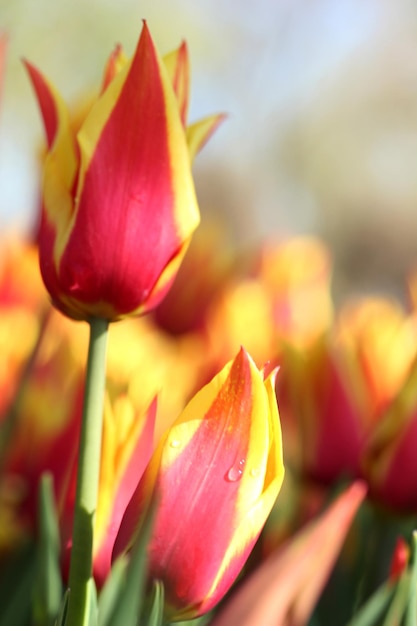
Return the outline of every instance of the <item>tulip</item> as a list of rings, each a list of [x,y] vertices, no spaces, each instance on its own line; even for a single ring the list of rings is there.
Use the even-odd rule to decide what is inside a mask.
[[[369,484],[371,497],[396,512],[411,513],[415,514],[417,510],[417,458],[415,453],[417,437],[417,360],[416,360],[404,385],[388,409],[381,417],[373,430],[366,447],[363,457],[363,473]]]
[[[407,379],[413,362],[417,354],[417,327],[416,318],[406,312],[396,300],[379,297],[370,297],[348,303],[340,313],[336,330],[335,343],[344,356],[344,367],[346,379],[350,382],[351,394],[360,413],[360,418],[363,424],[372,425],[379,421],[380,417],[398,395]]]
[[[330,287],[332,265],[329,251],[321,241],[312,237],[295,237],[278,243],[269,242],[263,246],[260,252],[256,275],[267,291],[270,299],[275,330],[280,342],[304,349],[312,344],[329,329],[333,318],[333,308]]]
[[[406,315],[399,305],[393,301],[380,298],[365,298],[345,305],[341,310],[332,330],[306,352],[294,352],[283,360],[283,367],[289,387],[288,394],[294,414],[299,420],[303,445],[302,454],[303,469],[309,476],[327,485],[347,476],[357,477],[362,475],[362,456],[369,437],[391,403],[401,391],[417,351],[417,327],[413,318]]]
[[[130,549],[152,498],[157,502],[157,509],[149,549],[149,577],[164,582],[167,619],[187,619],[206,613],[221,599],[237,577],[258,537],[279,492],[284,475],[279,417],[274,390],[275,370],[265,379],[245,350],[241,349],[236,358],[195,395],[160,443],[126,510],[116,542],[113,557]]]
[[[199,123],[188,132],[184,127],[183,108],[174,90],[169,72],[158,54],[145,23],[135,54],[128,62],[118,48],[107,65],[102,91],[75,133],[65,104],[51,84],[30,64],[26,64],[40,105],[47,138],[48,152],[44,163],[43,209],[39,235],[40,265],[43,280],[56,307],[73,319],[97,317],[112,321],[131,315],[146,313],[161,300],[169,288],[187,248],[191,235],[200,221],[191,172],[191,158],[214,129],[220,118],[215,116]],[[183,73],[184,61],[178,52],[176,65]]]
[[[36,523],[37,498],[40,479],[43,473],[47,471],[53,475],[56,500],[60,502],[68,480],[79,434],[83,389],[83,369],[82,362],[85,351],[82,345],[84,326],[71,324],[57,312],[51,311],[45,329],[31,358],[31,362],[17,391],[11,408],[12,424],[3,461],[1,481],[6,488],[15,485],[15,508],[18,518],[27,530],[33,531]]]
[[[111,556],[115,539],[123,514],[141,476],[153,452],[153,443],[156,401],[152,402],[146,410],[139,414],[128,396],[123,394],[112,399],[107,393],[104,414],[102,449],[99,485],[99,494],[94,526],[93,559],[93,573],[97,587],[101,587],[109,574],[111,566]],[[74,464],[73,472],[61,511],[61,531],[64,548],[63,567],[67,573],[72,543],[72,527],[75,497],[76,476]]]
[[[300,434],[297,427],[297,419],[302,418],[310,395],[305,388],[305,382],[300,379],[313,359],[311,355],[317,352],[317,347],[330,328],[333,320],[333,305],[331,295],[331,284],[332,265],[330,252],[321,240],[313,237],[300,236],[277,241],[264,242],[252,262],[254,276],[264,292],[268,305],[268,314],[275,354],[282,366],[277,392],[280,399],[281,413],[283,422],[284,446],[287,461],[295,466],[299,465],[300,447]],[[310,453],[315,446],[311,436],[311,416],[307,416],[301,430],[308,443],[304,452]],[[255,326],[265,331],[268,325],[264,324]],[[317,363],[317,370],[323,369]],[[340,451],[335,451],[337,458]]]
[[[395,301],[373,298],[345,308],[339,327],[338,340],[345,355],[345,379],[350,382],[350,397],[354,400],[362,435],[361,446],[359,453],[360,469],[370,486],[370,496],[398,511],[417,511],[417,491],[415,451],[417,404],[416,387],[417,325],[415,316],[407,314]]]
[[[298,422],[298,441],[294,443],[294,455],[305,476],[325,485],[330,485],[346,476],[357,477],[359,473],[359,460],[364,434],[357,410],[350,395],[348,382],[344,376],[339,354],[330,338],[321,340],[306,353],[295,352],[291,354],[286,354],[283,360],[283,370],[286,375],[284,389],[290,412]],[[297,443],[302,447],[299,451]]]

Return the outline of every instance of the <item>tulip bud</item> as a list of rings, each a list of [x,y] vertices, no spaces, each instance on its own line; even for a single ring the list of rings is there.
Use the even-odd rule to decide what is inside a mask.
[[[274,389],[275,372],[266,378],[242,348],[238,355],[207,385],[197,393],[165,436],[152,459],[126,511],[116,542],[113,558],[131,547],[151,499],[155,498],[158,506],[149,548],[149,572],[151,578],[161,580],[165,586],[167,619],[187,619],[206,613],[222,598],[237,577],[258,537],[280,490],[284,474],[280,425]]]
[[[363,456],[363,474],[369,484],[371,497],[388,507],[399,512],[415,512],[417,505],[417,458],[415,453],[417,432],[417,361],[415,361],[408,378],[398,395],[373,429],[366,446]]]
[[[124,317],[147,312],[163,298],[174,278],[199,218],[191,171],[191,156],[210,134],[219,120],[218,116],[203,124],[207,133],[194,133],[192,153],[187,144],[189,132],[184,128],[180,104],[167,69],[158,54],[145,23],[134,57],[128,62],[119,51],[111,59],[106,70],[103,89],[75,134],[65,103],[37,69],[27,64],[43,117],[48,146],[44,171],[42,220],[39,233],[40,265],[44,282],[56,307],[73,319],[87,319],[93,316],[115,321]]]

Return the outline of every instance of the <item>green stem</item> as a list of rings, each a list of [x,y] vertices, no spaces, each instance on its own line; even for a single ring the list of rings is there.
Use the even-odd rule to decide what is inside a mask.
[[[78,465],[76,499],[75,506],[69,581],[70,594],[66,626],[87,626],[89,622],[92,585],[92,560],[94,519],[97,505],[100,464],[106,365],[106,356],[108,332],[108,321],[94,317],[90,322],[90,337],[85,390]]]

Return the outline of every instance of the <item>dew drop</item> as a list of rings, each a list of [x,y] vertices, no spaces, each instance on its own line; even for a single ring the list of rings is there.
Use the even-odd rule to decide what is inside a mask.
[[[254,478],[256,478],[260,473],[260,469],[256,467],[255,468],[251,468],[250,472],[250,476]]]
[[[243,472],[245,464],[245,459],[241,459],[241,460],[233,465],[228,471],[226,475],[226,479],[230,482],[236,482],[241,479]]]
[[[181,441],[176,439],[172,439],[170,443],[170,447],[177,449],[178,448],[181,446]]]

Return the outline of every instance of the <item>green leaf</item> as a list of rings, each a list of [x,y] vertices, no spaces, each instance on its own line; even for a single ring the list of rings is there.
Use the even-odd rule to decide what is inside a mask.
[[[33,619],[35,626],[53,626],[60,608],[63,590],[60,567],[60,544],[58,524],[54,500],[52,475],[44,474],[41,479],[39,494],[39,533],[36,568],[36,578],[33,590]]]
[[[61,605],[57,619],[54,626],[65,626],[67,614],[70,591],[71,590],[67,589],[64,595],[62,600]]]
[[[163,622],[164,604],[164,589],[162,581],[154,581],[153,596],[149,612],[148,618],[146,622],[147,626],[162,626]]]
[[[406,611],[410,590],[410,573],[406,569],[401,576],[396,586],[394,596],[384,619],[383,626],[391,626],[395,624],[400,624]]]
[[[213,611],[202,616],[198,617],[194,619],[184,621],[176,622],[173,623],[173,626],[206,626],[210,621],[213,617]]]
[[[395,587],[392,583],[386,582],[378,588],[356,614],[348,623],[347,626],[370,626],[374,625],[377,619],[384,615],[388,605],[392,598],[394,593]]]
[[[87,583],[87,601],[88,623],[87,621],[88,626],[98,626],[98,608],[97,591],[94,579],[91,577]]]
[[[147,546],[150,538],[154,514],[154,507],[150,507],[146,515],[140,533],[136,539],[130,554],[130,559],[126,571],[126,584],[122,586],[119,593],[109,620],[105,625],[112,626],[136,626],[143,607],[146,579],[147,553]]]
[[[3,563],[2,567],[3,571],[0,580],[0,626],[27,626],[30,622],[32,599],[31,593],[34,583],[36,571],[35,564],[35,547],[33,543],[28,543],[14,555],[13,559]]]
[[[98,604],[98,610],[99,626],[109,626],[112,615],[116,605],[117,599],[121,593],[122,588],[126,581],[126,572],[128,561],[125,556],[120,556],[115,562],[100,594]]]

